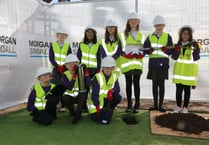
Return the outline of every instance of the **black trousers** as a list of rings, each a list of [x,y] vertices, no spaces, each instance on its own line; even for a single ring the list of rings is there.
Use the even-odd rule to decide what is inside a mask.
[[[120,94],[113,94],[113,100],[111,102],[107,102],[109,101],[105,98],[104,100],[104,104],[103,109],[104,107],[108,107],[113,110],[114,110],[114,109],[120,102],[122,98]],[[98,121],[97,114],[95,113],[91,113],[93,114],[90,114],[91,119],[96,122]]]
[[[159,108],[161,108],[163,104],[165,91],[165,80],[152,80],[152,90],[154,102],[154,107],[158,108],[158,95],[159,97]]]
[[[137,73],[139,74],[125,74],[126,87],[127,103],[128,106],[127,107],[131,109],[132,109],[132,84],[134,85],[134,89],[135,103],[134,109],[139,109],[140,103],[140,79],[141,73]]]
[[[54,119],[56,119],[57,118],[56,113],[56,108],[57,110],[56,105],[57,105],[59,101],[59,97],[57,96],[48,96],[45,109],[43,110],[36,110],[31,113],[31,114],[33,117],[33,119],[32,120],[39,123],[43,125],[48,125],[52,123]]]
[[[82,111],[82,109],[86,102],[88,94],[88,92],[83,92],[85,93],[79,93],[77,97],[73,97],[68,95],[63,95],[62,98],[63,105],[67,107],[69,110],[71,115],[77,118],[78,119],[80,119]],[[75,110],[74,104],[77,104],[77,108]]]
[[[181,107],[182,101],[182,95],[184,90],[184,102],[183,107],[186,107],[187,109],[188,103],[189,105],[191,90],[191,86],[184,85],[180,84],[176,84],[176,98],[177,106],[180,107]]]

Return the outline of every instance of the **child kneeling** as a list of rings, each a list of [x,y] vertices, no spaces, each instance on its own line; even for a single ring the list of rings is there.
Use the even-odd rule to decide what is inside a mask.
[[[32,114],[33,118],[32,120],[39,123],[44,125],[48,125],[52,123],[54,119],[56,119],[57,118],[56,113],[56,105],[57,105],[59,101],[59,97],[54,95],[50,95],[49,93],[55,86],[54,84],[50,83],[51,77],[51,70],[48,68],[44,67],[40,67],[37,71],[36,76],[36,78],[41,82],[34,85],[30,94],[28,98],[28,102],[27,107],[28,111],[31,111],[31,116]]]
[[[83,67],[83,72],[79,72],[84,74],[79,74],[78,68],[79,64],[79,60],[76,55],[70,54],[66,57],[65,64],[65,65],[68,70],[64,72],[63,77],[64,84],[68,89],[64,94],[62,97],[62,101],[63,105],[67,107],[69,109],[70,115],[70,116],[74,116],[73,117],[72,123],[74,124],[78,123],[81,119],[82,109],[84,106],[86,102],[88,94],[88,91],[87,91],[91,83],[90,77],[87,69],[84,64],[82,67]],[[80,83],[83,83],[83,90],[80,89],[82,88],[79,88]],[[83,80],[81,80],[79,81],[80,76],[78,75],[83,76]],[[75,110],[74,104],[77,104],[77,108]]]
[[[114,108],[120,103],[121,99],[121,95],[119,94],[120,90],[118,79],[117,77],[118,75],[113,71],[115,66],[115,61],[112,57],[108,56],[102,60],[102,71],[96,74],[93,79],[92,84],[92,88],[90,97],[88,101],[88,107],[91,119],[94,121],[104,124],[108,124],[110,122]]]

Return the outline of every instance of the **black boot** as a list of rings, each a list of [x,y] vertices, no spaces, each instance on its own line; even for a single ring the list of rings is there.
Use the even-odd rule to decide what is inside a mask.
[[[134,109],[133,108],[133,113],[138,113],[139,112],[139,108],[140,104],[139,102],[135,102]]]
[[[154,102],[153,106],[149,108],[150,111],[157,110],[158,110],[158,96],[153,96]]]
[[[125,112],[127,112],[127,113],[132,111],[132,102],[128,102],[127,108],[126,108]]]
[[[75,117],[75,113],[74,109],[70,109],[72,110],[69,110],[69,115],[73,117]]]
[[[126,113],[127,111],[127,113],[132,111],[132,102],[131,98],[132,100],[131,96],[127,96],[127,107],[125,111]]]
[[[160,96],[159,105],[159,111],[161,112],[165,112],[166,111],[163,107],[163,105],[164,95],[162,96]]]
[[[77,124],[81,119],[81,112],[76,112],[75,116],[72,121],[72,124]]]

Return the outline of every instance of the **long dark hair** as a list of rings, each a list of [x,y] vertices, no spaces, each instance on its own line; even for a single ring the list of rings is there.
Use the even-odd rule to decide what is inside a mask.
[[[129,22],[129,19],[126,24],[125,33],[124,31],[125,35],[126,39],[128,37],[128,33],[132,30],[131,29]],[[136,30],[137,31],[139,31],[139,25],[138,23]]]
[[[193,32],[192,28],[188,26],[185,26],[181,28],[179,32],[179,38],[178,43],[179,45],[182,41],[182,35],[184,31],[188,31],[189,35],[189,42],[192,42],[193,40]]]
[[[106,28],[105,35],[105,43],[108,43],[110,41],[109,38],[110,35],[108,31],[108,28]],[[118,37],[118,31],[117,27],[115,27],[115,30],[114,37],[117,42],[119,38]]]
[[[97,42],[97,33],[94,29],[90,29],[91,30],[93,31],[94,35],[92,40],[90,42],[88,38],[87,39],[87,34],[85,33],[89,30],[89,29],[85,30],[84,35],[83,43],[84,42],[85,44],[89,44],[87,43],[92,42],[94,44],[98,43]]]

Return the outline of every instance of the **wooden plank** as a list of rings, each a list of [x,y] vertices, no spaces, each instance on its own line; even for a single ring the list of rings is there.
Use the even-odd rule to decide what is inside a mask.
[[[2,114],[6,114],[12,112],[26,108],[26,103],[22,103],[17,105],[4,109],[0,110],[0,116]]]
[[[182,137],[196,138],[201,139],[209,139],[209,131],[205,131],[200,133],[201,134],[190,134],[183,132],[179,131],[175,131],[171,129],[164,127],[161,126],[155,123],[155,118],[161,115],[166,113],[162,113],[158,111],[151,111],[150,114],[150,120],[151,132],[152,134],[161,135],[175,136]],[[196,113],[196,114],[201,116],[205,118],[205,119],[209,119],[209,114]],[[170,112],[165,112],[168,113]]]

